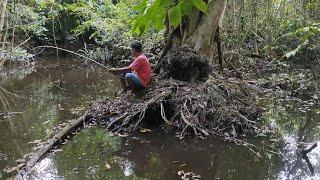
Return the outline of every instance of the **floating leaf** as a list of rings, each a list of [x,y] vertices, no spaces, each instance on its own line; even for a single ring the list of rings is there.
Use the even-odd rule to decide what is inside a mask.
[[[151,132],[151,130],[150,129],[142,128],[139,130],[141,133]]]
[[[13,172],[16,171],[20,170],[24,165],[25,167],[25,163],[22,163],[14,167],[12,167],[5,169],[5,172],[8,173],[8,174]]]
[[[62,152],[64,150],[60,149],[56,149],[54,150],[51,151],[55,153],[58,152]]]
[[[28,142],[28,144],[38,144],[42,143],[42,140],[40,139],[38,139],[31,142]]]
[[[183,163],[185,164],[181,164],[180,166],[181,168],[187,166],[187,164]]]
[[[111,166],[107,163],[106,162],[105,167],[107,170],[111,169]]]
[[[180,176],[185,173],[183,172],[185,171],[178,171],[177,175],[178,174]]]

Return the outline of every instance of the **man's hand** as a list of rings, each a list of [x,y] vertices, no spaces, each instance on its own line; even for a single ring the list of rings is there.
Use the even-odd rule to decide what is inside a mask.
[[[131,68],[129,67],[124,67],[120,68],[113,68],[109,69],[109,73],[110,72],[114,74],[117,74],[131,72]]]
[[[117,68],[112,68],[108,70],[110,71],[110,72],[114,74],[115,74],[120,70]]]

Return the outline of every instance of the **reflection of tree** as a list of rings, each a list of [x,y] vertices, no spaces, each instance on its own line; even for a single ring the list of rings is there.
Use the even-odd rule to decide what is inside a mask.
[[[185,172],[193,172],[196,174],[200,174],[203,179],[214,179],[218,177],[225,179],[262,179],[269,176],[272,166],[270,168],[271,160],[267,159],[262,159],[256,162],[252,153],[245,148],[238,147],[225,143],[217,139],[212,139],[200,141],[198,140],[192,140],[180,141],[170,135],[153,135],[149,133],[145,136],[136,136],[140,139],[132,138],[128,138],[128,140],[122,142],[122,147],[120,151],[113,154],[127,159],[135,164],[134,173],[140,177],[152,179],[179,179],[177,172],[181,170]]]
[[[45,131],[53,126],[44,126],[42,122],[50,120],[54,123],[53,117],[57,116],[57,109],[55,109],[50,106],[50,102],[52,102],[52,97],[47,95],[48,87],[45,83],[33,85],[28,83],[32,82],[28,79],[21,80],[11,79],[11,83],[7,84],[6,87],[0,87],[0,109],[10,113],[17,112],[22,112],[21,114],[17,114],[13,116],[8,116],[5,120],[0,120],[1,124],[0,131],[0,136],[4,138],[1,142],[0,149],[5,152],[8,153],[10,162],[6,162],[6,166],[13,166],[16,159],[21,158],[27,153],[31,151],[30,147],[34,145],[28,145],[28,142],[46,137]],[[18,92],[27,96],[31,93],[35,94],[40,98],[36,100],[20,96],[11,92]],[[10,88],[10,91],[6,90]]]
[[[0,86],[0,107],[2,107],[1,109],[5,110],[7,113],[10,108],[10,104],[12,103],[15,103],[15,101],[14,97],[18,96],[10,92],[4,88]],[[1,114],[1,110],[0,112]]]
[[[301,178],[305,176],[309,176],[310,172],[308,166],[305,160],[309,159],[302,153],[304,149],[309,148],[313,144],[312,142],[320,138],[319,123],[319,113],[318,115],[319,108],[314,101],[315,100],[309,100],[304,101],[300,100],[290,100],[283,102],[274,101],[274,104],[270,104],[268,108],[266,108],[270,110],[266,112],[266,120],[274,119],[277,124],[277,127],[280,131],[280,135],[284,137],[285,144],[281,151],[284,151],[287,158],[285,162],[284,170],[280,174],[281,177],[285,178]]]
[[[48,113],[49,109],[52,110],[50,106],[46,106],[47,104],[36,103],[27,99],[21,97],[15,94],[10,92],[4,88],[0,87],[0,106],[5,112],[9,112],[9,114],[15,112],[22,112],[21,114],[17,114],[13,116],[8,116],[5,120],[0,120],[1,124],[0,131],[0,136],[7,139],[1,140],[0,149],[9,154],[9,158],[10,162],[7,162],[6,166],[12,166],[16,163],[15,160],[19,158],[22,158],[25,154],[30,152],[31,145],[26,144],[29,142],[43,137],[44,132],[48,126],[43,126],[41,121],[39,124],[39,118],[43,114]],[[26,103],[29,106],[25,106]],[[42,100],[45,101],[45,99]]]
[[[14,96],[16,95],[8,91],[4,88],[0,86],[0,107],[5,111],[3,112],[0,111],[0,114],[3,113],[5,114],[9,112],[11,108],[10,109],[10,104],[15,102],[15,99],[12,97],[16,97]],[[16,131],[16,129],[11,117],[9,115],[6,119],[8,123],[9,121],[11,135],[15,135],[14,134]],[[14,145],[15,146],[17,151],[21,154],[21,150],[20,145],[14,137],[12,140],[12,141]],[[5,149],[6,151],[6,149],[1,147],[0,149]],[[2,126],[4,125],[3,123]],[[1,132],[0,134],[1,136]]]
[[[36,65],[20,69],[14,73],[0,73],[0,113],[5,110],[5,112],[12,112],[19,111],[23,113],[4,119],[0,119],[0,147],[1,151],[8,155],[8,162],[0,162],[0,169],[3,169],[7,166],[13,166],[16,160],[23,157],[25,154],[30,152],[33,145],[27,143],[39,139],[45,140],[50,138],[53,127],[63,121],[70,119],[70,109],[84,104],[88,104],[90,100],[94,100],[91,96],[105,95],[112,92],[111,87],[112,82],[105,83],[105,77],[98,76],[99,72],[95,69],[89,70],[90,76],[85,78],[86,72],[82,69],[79,70],[67,67],[64,71],[67,90],[63,91],[58,89],[50,82],[32,71],[36,69],[38,73],[42,74],[52,81],[60,77],[58,70],[51,68],[42,68],[45,62]],[[100,94],[96,92],[103,90]],[[49,61],[49,66],[53,63]]]
[[[33,66],[27,66],[29,67],[24,67],[17,70],[16,68],[13,72],[8,71],[7,73],[5,69],[0,75],[0,82],[3,86],[7,86],[11,84],[15,84],[16,81],[22,80],[24,79],[35,70],[35,67]]]
[[[114,153],[115,156],[119,156],[132,161],[135,165],[134,170],[136,175],[143,178],[158,179],[177,179],[178,177],[177,172],[182,169],[187,169],[196,173],[198,173],[206,168],[212,170],[212,162],[214,158],[212,160],[209,152],[202,151],[195,146],[189,146],[181,141],[180,142],[175,138],[170,136],[160,135],[154,135],[148,134],[148,136],[139,136],[138,135],[139,139],[133,138],[129,138],[125,141],[123,141],[121,150]],[[197,156],[202,153],[204,156]],[[177,164],[172,162],[177,161]],[[179,167],[182,165],[184,167]],[[204,160],[203,158],[205,156]],[[183,164],[187,165],[185,166]]]
[[[66,179],[117,179],[122,176],[123,176],[123,172],[115,167],[111,164],[112,160],[111,153],[120,149],[122,139],[119,137],[111,137],[107,135],[105,130],[92,128],[85,130],[79,134],[75,135],[72,139],[67,145],[62,147],[63,151],[59,153],[54,156],[54,163],[60,175],[68,178]],[[108,171],[105,167],[106,162],[112,165],[111,170]]]
[[[310,174],[314,176],[314,169],[312,164],[311,163],[307,154],[308,153],[314,149],[317,145],[318,144],[309,145],[310,147],[306,146],[305,142],[310,142],[310,139],[313,134],[312,131],[316,128],[319,123],[318,119],[313,119],[314,115],[312,117],[312,112],[309,112],[306,117],[304,122],[303,119],[299,125],[299,127],[297,137],[297,149],[295,150],[296,158],[289,166],[290,167],[288,171],[287,177],[294,176],[298,176],[299,174],[298,170],[300,169],[304,170],[305,173],[302,175],[308,175],[308,169],[310,170]]]

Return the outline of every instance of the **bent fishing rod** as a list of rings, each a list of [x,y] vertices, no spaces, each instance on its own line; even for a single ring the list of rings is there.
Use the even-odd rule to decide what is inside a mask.
[[[32,50],[42,48],[50,48],[59,50],[63,51],[76,55],[85,59],[93,62],[99,65],[109,71],[111,71],[109,70],[111,69],[106,66],[90,58],[83,55],[70,50],[54,46],[45,45],[43,46],[38,46],[34,48],[30,49]]]

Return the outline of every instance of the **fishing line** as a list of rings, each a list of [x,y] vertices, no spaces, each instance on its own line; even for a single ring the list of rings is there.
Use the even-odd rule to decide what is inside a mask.
[[[38,46],[34,48],[30,49],[33,50],[40,48],[50,48],[59,50],[63,51],[76,55],[85,59],[93,62],[108,70],[109,71],[110,69],[106,66],[92,59],[81,54],[77,53],[73,51],[58,47],[46,45],[42,46]]]

